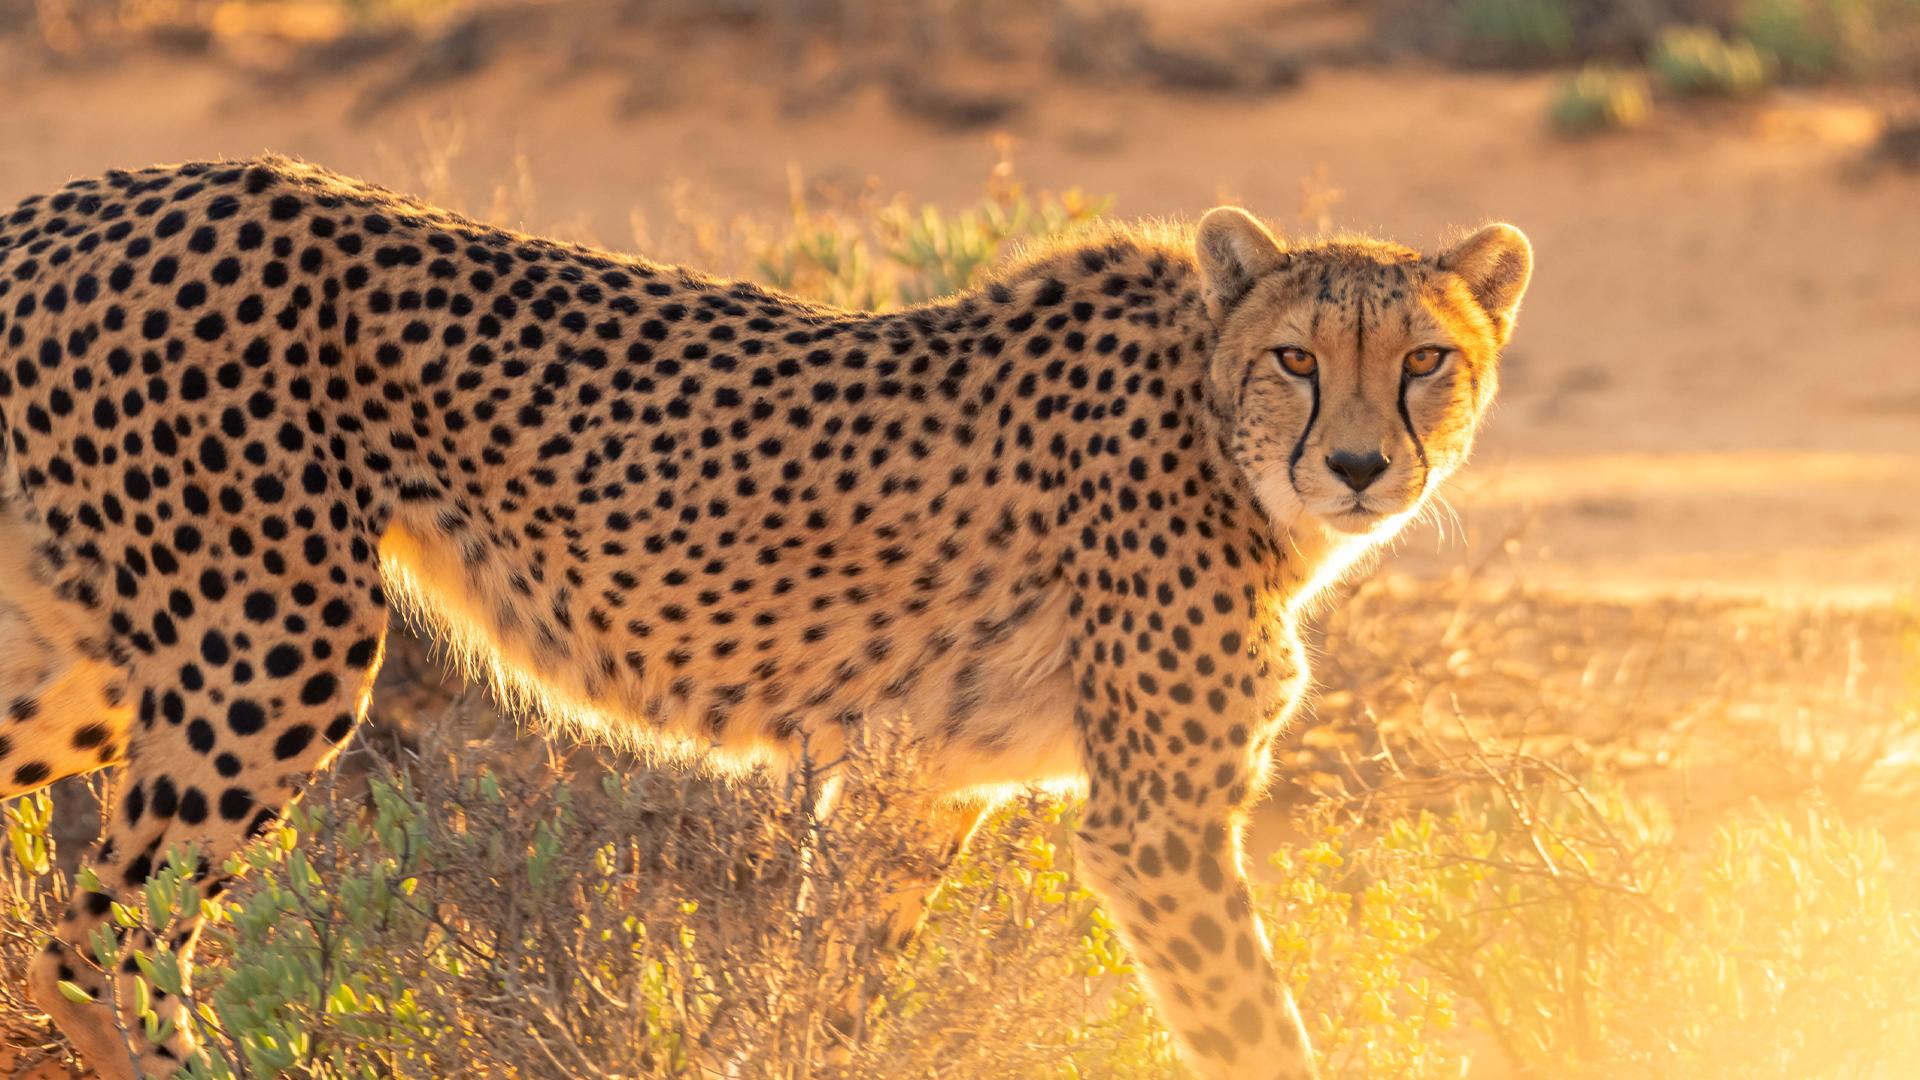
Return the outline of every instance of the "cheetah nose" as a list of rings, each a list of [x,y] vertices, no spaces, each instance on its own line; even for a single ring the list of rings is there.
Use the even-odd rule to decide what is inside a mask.
[[[1353,491],[1360,492],[1366,489],[1386,471],[1390,463],[1389,459],[1379,451],[1358,452],[1342,450],[1331,453],[1325,460],[1329,469],[1344,480]]]

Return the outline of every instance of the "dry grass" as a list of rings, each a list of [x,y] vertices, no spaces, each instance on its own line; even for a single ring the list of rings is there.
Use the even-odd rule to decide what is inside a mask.
[[[1594,1075],[1871,1076],[1920,1047],[1909,971],[1920,956],[1916,834],[1904,781],[1914,722],[1908,618],[1899,613],[1782,613],[1718,604],[1581,602],[1528,593],[1477,595],[1465,585],[1371,582],[1325,620],[1318,715],[1287,752],[1328,788],[1265,815],[1258,837],[1263,900],[1289,979],[1302,994],[1329,1073],[1342,1076],[1525,1075],[1542,1068]],[[563,757],[467,696],[413,684],[402,739],[395,718],[294,816],[282,844],[262,846],[211,937],[200,995],[215,1008],[217,1038],[241,1074],[429,1076],[1179,1076],[1167,1046],[1091,899],[1073,884],[1066,835],[1074,807],[1036,793],[1006,808],[935,900],[928,930],[903,958],[838,943],[869,941],[876,894],[930,869],[919,823],[888,812],[912,796],[912,753],[881,732],[840,766],[848,786],[830,815],[818,816],[814,774],[723,783],[697,773],[649,771],[582,751]],[[0,941],[0,961],[16,977],[51,887],[16,851],[6,862],[17,930]],[[870,1002],[850,1043],[844,1004]]]

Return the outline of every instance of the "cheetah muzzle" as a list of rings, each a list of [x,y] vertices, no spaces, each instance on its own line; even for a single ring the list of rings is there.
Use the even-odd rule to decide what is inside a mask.
[[[819,307],[753,285],[495,229],[299,162],[266,158],[112,173],[23,201],[0,224],[0,795],[104,766],[122,766],[94,865],[104,891],[79,893],[30,976],[35,997],[103,1076],[166,1075],[196,1050],[185,1022],[165,1042],[125,1046],[106,1007],[107,981],[78,948],[174,844],[198,845],[202,887],[217,891],[223,857],[274,824],[303,778],[326,766],[361,720],[394,605],[426,622],[468,667],[553,726],[621,742],[689,741],[717,752],[832,757],[850,725],[877,714],[904,717],[957,839],[973,828],[978,791],[1058,777],[1085,780],[1078,863],[1123,931],[1162,1013],[1201,1076],[1310,1076],[1307,1044],[1248,900],[1239,821],[1268,780],[1267,749],[1305,690],[1297,623],[1310,596],[1417,512],[1467,455],[1531,269],[1526,239],[1496,224],[1435,257],[1364,239],[1285,245],[1241,210],[1215,209],[1194,229],[1118,228],[1032,254],[979,289],[909,310],[878,315]],[[130,948],[192,950],[193,926],[159,943],[125,930]]]

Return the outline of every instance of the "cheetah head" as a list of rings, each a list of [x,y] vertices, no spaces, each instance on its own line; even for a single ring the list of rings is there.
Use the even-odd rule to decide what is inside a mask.
[[[1342,240],[1288,248],[1245,211],[1223,207],[1206,214],[1194,237],[1205,308],[1218,336],[1209,361],[1207,393],[1232,455],[1265,509],[1283,529],[1316,521],[1337,534],[1387,536],[1409,518],[1468,454],[1475,433],[1496,392],[1498,351],[1508,340],[1531,270],[1531,246],[1518,228],[1490,225],[1436,257],[1371,240]]]

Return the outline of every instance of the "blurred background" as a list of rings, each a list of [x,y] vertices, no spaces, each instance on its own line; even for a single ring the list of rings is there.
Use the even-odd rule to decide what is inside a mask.
[[[1427,249],[1490,219],[1519,224],[1538,259],[1494,417],[1438,519],[1417,529],[1315,629],[1320,690],[1253,845],[1274,887],[1269,908],[1335,1075],[1895,1076],[1920,1048],[1920,836],[1913,601],[1920,565],[1920,0],[8,0],[0,0],[0,205],[112,167],[276,151],[305,158],[505,225],[742,276],[846,306],[899,306],[958,288],[1029,239],[1068,231],[1093,216],[1191,219],[1223,201],[1244,204],[1292,237],[1366,231]],[[919,953],[920,978],[854,1065],[829,1066],[784,1041],[814,1005],[732,1029],[683,1000],[636,1044],[513,1020],[570,1037],[606,1075],[694,1075],[718,1059],[754,1075],[1048,1075],[1177,1075],[1141,1003],[1109,990],[1061,1004],[1045,972],[1122,972],[1083,894],[1053,891],[1055,806],[1005,826],[1026,879],[968,878],[973,909],[1016,913],[1039,945],[958,930]],[[518,755],[525,795],[504,827],[532,829],[578,762],[549,758],[402,640],[383,680],[377,734],[347,772],[433,793],[388,804],[443,811],[475,796],[459,784]],[[287,991],[275,1021],[340,1040],[338,1014]],[[329,857],[393,874],[425,857],[362,838]],[[960,1052],[939,1033],[1033,1023],[1047,1009],[1060,1024]],[[669,819],[617,796],[591,842]],[[79,788],[52,834],[69,863],[92,828]],[[747,961],[646,955],[662,985]],[[939,980],[1029,1007],[990,1015],[954,996],[913,999]],[[445,859],[513,894],[516,877],[462,847]],[[213,945],[266,955],[285,942],[261,923]],[[432,935],[380,929],[389,956],[426,956]],[[473,1026],[471,986],[443,984],[440,1009]],[[310,970],[323,1002],[364,970]],[[367,1058],[405,1073],[387,1029]],[[498,1059],[460,1074],[540,1075]],[[503,901],[474,884],[467,911]]]

